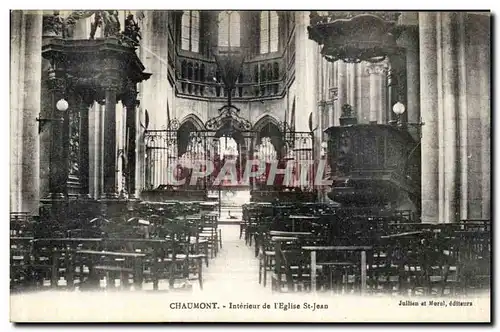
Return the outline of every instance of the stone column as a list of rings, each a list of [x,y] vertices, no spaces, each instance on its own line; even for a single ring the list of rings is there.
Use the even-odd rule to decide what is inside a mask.
[[[408,122],[413,123],[420,123],[420,75],[419,73],[420,69],[419,46],[419,35],[417,26],[406,26],[398,38],[398,44],[405,49],[406,63],[406,103],[405,105]]]
[[[309,115],[318,111],[317,100],[318,80],[317,73],[319,46],[317,43],[309,39],[307,29],[309,25],[309,11],[295,11],[296,19],[296,29],[295,36],[296,40],[295,79],[297,85],[295,121],[295,127],[297,132],[310,132],[309,123]],[[299,134],[295,142],[295,150],[298,174],[304,170],[308,169],[308,180],[311,180],[311,165],[306,166],[305,162],[309,162],[313,157],[312,155],[314,143],[306,134]],[[303,187],[308,187],[305,183]]]
[[[68,160],[65,158],[66,154],[64,150],[65,142],[65,130],[64,125],[66,121],[64,121],[65,115],[64,113],[56,108],[56,103],[65,96],[66,82],[64,78],[58,77],[59,75],[53,70],[49,75],[49,86],[51,93],[51,110],[50,129],[51,136],[50,147],[50,161],[49,184],[49,196],[46,198],[54,200],[64,199],[66,195],[66,184],[68,176]]]
[[[24,62],[25,46],[26,39],[22,37],[24,32],[25,18],[22,10],[15,10],[11,12],[10,21],[11,36],[10,37],[10,68],[11,72],[10,79],[10,105],[11,107],[10,122],[10,212],[22,211],[22,154],[23,150],[22,139],[23,135],[22,128],[23,106],[23,98]]]
[[[461,198],[461,219],[490,219],[491,187],[491,171],[490,156],[491,152],[490,137],[491,132],[490,79],[490,16],[482,14],[460,13],[458,17],[458,63],[459,81],[458,85],[460,90],[459,107],[460,168],[461,172],[460,190]]]
[[[168,11],[163,10],[147,11],[141,23],[144,27],[140,30],[144,32],[140,48],[141,56],[141,60],[145,67],[147,72],[154,73],[149,80],[142,82],[141,93],[141,104],[148,110],[150,119],[149,129],[164,129],[168,125],[167,120],[167,103],[168,93],[171,88],[168,79],[168,20],[169,18]],[[173,119],[175,114],[170,114]],[[170,102],[170,107],[174,104]],[[171,111],[175,108],[171,107]]]
[[[444,144],[443,148],[444,152],[444,203],[444,218],[443,222],[449,223],[458,221],[458,212],[459,202],[458,198],[459,186],[459,160],[457,155],[458,145],[457,135],[458,129],[458,81],[456,36],[455,32],[456,26],[456,13],[444,12],[440,13],[441,19],[441,46],[442,56],[443,114],[444,118],[443,127]]]
[[[378,63],[373,63],[367,66],[367,69],[370,76],[370,123],[384,124],[387,122],[385,101],[386,91],[386,87],[385,80],[387,69],[387,64],[384,62],[380,62]]]
[[[309,114],[316,111],[317,107],[317,77],[316,77],[318,62],[318,44],[308,38],[307,28],[309,25],[309,11],[296,11],[296,30],[295,34],[296,42],[296,54],[295,79],[297,83],[295,122],[297,131],[309,131],[308,124]]]
[[[479,66],[479,74],[480,80],[479,89],[481,129],[481,180],[482,184],[481,201],[481,219],[491,219],[491,205],[491,94],[491,82],[490,78],[491,68],[491,61],[490,57],[491,51],[490,17],[484,16],[476,15],[476,19],[478,20],[479,32],[481,32],[479,39],[479,49],[477,63]]]
[[[84,93],[81,97],[79,107],[80,118],[79,141],[79,169],[80,191],[80,198],[85,199],[90,198],[89,191],[90,184],[89,183],[89,171],[90,167],[89,148],[89,109],[93,101],[93,99],[90,94]]]
[[[436,143],[436,139],[439,135],[437,113],[438,105],[437,70],[436,27],[436,13],[428,12],[421,12],[419,15],[419,30],[420,40],[419,44],[420,60],[420,100],[422,121],[426,124],[422,127],[421,150],[421,180],[421,216],[422,222],[437,222],[439,211],[439,196],[438,192],[439,174],[438,176],[439,147]]]
[[[336,105],[338,102],[338,76],[337,72],[338,62],[330,63],[330,84],[329,88],[331,89],[330,94],[330,98],[331,102],[329,106],[329,127],[333,126],[338,125],[338,117],[339,117],[336,113]]]
[[[116,110],[117,96],[116,98],[117,85],[111,82],[104,85],[105,93],[105,104],[104,127],[103,171],[103,192],[101,197],[104,199],[117,199],[117,194],[116,172],[117,168],[116,133]]]
[[[358,78],[356,74],[358,64],[353,63],[349,63],[348,65],[347,63],[348,86],[348,102],[356,113],[359,114],[359,110],[357,104],[356,92],[357,88],[357,84]]]
[[[11,11],[11,135],[11,212],[26,212],[37,215],[40,195],[39,160],[40,151],[39,134],[39,124],[36,120],[40,113],[41,83],[41,70],[42,12],[36,11]]]
[[[362,90],[363,86],[363,74],[362,69],[364,65],[364,63],[358,63],[356,66],[355,73],[356,77],[355,88],[355,94],[356,106],[355,110],[357,115],[358,121],[358,123],[365,123],[363,117],[364,119],[364,112],[367,111],[363,109],[362,102],[363,94]]]
[[[89,111],[89,129],[92,134],[89,136],[90,142],[89,152],[90,158],[90,166],[89,176],[91,180],[90,190],[92,199],[99,199],[102,194],[102,162],[103,130],[104,106],[97,102],[94,102]]]
[[[338,89],[338,95],[336,112],[336,117],[335,119],[336,125],[340,125],[339,120],[342,114],[342,106],[348,102],[347,95],[348,86],[347,85],[347,64],[341,60],[337,60],[337,75],[338,79],[337,83]]]
[[[127,184],[127,190],[129,195],[129,199],[137,199],[136,190],[136,142],[137,138],[136,117],[136,108],[139,104],[137,100],[135,91],[130,91],[129,95],[125,98],[123,102],[126,109],[126,123],[127,157],[127,177],[128,175]]]

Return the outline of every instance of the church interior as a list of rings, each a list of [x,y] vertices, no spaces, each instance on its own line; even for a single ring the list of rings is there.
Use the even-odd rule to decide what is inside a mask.
[[[222,285],[243,286],[257,294],[305,293],[402,296],[464,296],[489,291],[491,275],[491,16],[489,12],[177,10],[98,10],[16,11],[10,13],[10,288],[12,297],[51,290],[141,292],[213,291]]]

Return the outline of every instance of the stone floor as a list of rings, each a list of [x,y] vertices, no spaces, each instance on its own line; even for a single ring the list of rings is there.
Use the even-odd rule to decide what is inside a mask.
[[[204,275],[204,292],[210,293],[215,292],[220,292],[222,288],[229,289],[237,289],[244,287],[246,291],[250,291],[255,294],[260,294],[262,293],[269,294],[271,291],[269,287],[265,289],[258,283],[258,271],[259,261],[254,255],[254,248],[245,245],[244,238],[239,239],[239,225],[220,225],[223,239],[222,248],[217,257],[209,262],[210,264]]]

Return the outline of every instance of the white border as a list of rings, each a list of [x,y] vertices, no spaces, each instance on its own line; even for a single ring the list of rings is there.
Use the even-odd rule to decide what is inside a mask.
[[[255,0],[244,2],[184,0],[179,2],[169,0],[157,1],[143,1],[132,3],[126,3],[122,1],[103,1],[88,0],[83,3],[88,8],[103,8],[152,9],[228,9],[232,8],[239,9],[293,9],[297,10],[311,8],[334,9],[398,9],[415,10],[424,8],[428,10],[491,9],[495,15],[498,2],[481,0],[467,1],[451,1],[421,0],[417,2],[399,2],[382,0],[369,2],[356,0],[328,2],[324,1],[290,2],[275,3],[268,0]],[[9,76],[10,56],[8,43],[10,31],[10,18],[7,6],[12,5],[16,9],[72,9],[77,3],[65,1],[46,1],[40,2],[19,0],[14,2],[1,2],[7,5],[0,20],[2,27],[1,31],[4,42],[1,54],[2,59],[4,78],[1,91],[2,96],[0,100],[4,103],[3,114],[7,115],[7,120],[1,121],[0,136],[1,134],[0,154],[2,161],[1,175],[2,189],[0,200],[4,229],[1,233],[8,242],[8,225],[7,213],[9,209],[9,144],[9,123],[8,118],[10,114],[9,93],[10,85]],[[9,330],[15,327],[10,323],[8,314],[9,308],[8,271],[9,255],[6,242],[2,242],[5,246],[1,256],[2,258],[1,264],[3,273],[1,275],[2,307],[4,315],[1,319],[3,330]],[[500,117],[496,115],[493,129],[500,128],[498,122]],[[125,327],[136,331],[143,330],[149,327]],[[90,327],[93,331],[109,329],[109,327],[94,327]],[[499,144],[495,144],[496,148],[496,155],[500,154]],[[259,331],[275,327],[264,327],[258,326]],[[327,326],[328,328],[345,328],[338,326]],[[160,328],[176,328],[171,326],[163,326]],[[445,326],[433,327],[442,330]],[[498,35],[494,33],[496,45]],[[289,330],[291,326],[280,327]],[[74,327],[63,327],[63,329],[71,329]],[[497,95],[493,90],[492,98]],[[449,326],[445,328],[455,328],[455,326]],[[295,328],[305,328],[303,325]],[[498,189],[495,182],[494,188]],[[361,326],[356,328],[367,328]],[[492,206],[499,206],[497,203]],[[467,327],[472,329],[476,327]]]

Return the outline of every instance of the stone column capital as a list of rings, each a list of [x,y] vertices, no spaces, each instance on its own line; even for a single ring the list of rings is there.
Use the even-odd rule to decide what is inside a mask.
[[[367,73],[370,75],[381,75],[386,74],[389,69],[389,66],[387,62],[386,61],[382,61],[382,62],[375,63],[371,63],[366,66]]]

